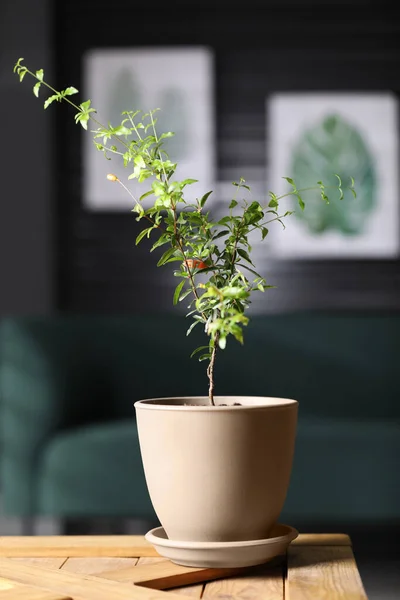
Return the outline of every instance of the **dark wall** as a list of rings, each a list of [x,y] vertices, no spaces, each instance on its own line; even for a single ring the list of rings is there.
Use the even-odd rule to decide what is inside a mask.
[[[54,303],[53,291],[54,279],[53,209],[52,166],[50,146],[51,116],[43,114],[43,108],[30,97],[31,92],[26,85],[20,85],[12,70],[17,59],[22,56],[38,67],[43,67],[51,78],[51,44],[52,26],[50,0],[0,0],[0,93],[1,127],[0,161],[1,169],[0,222],[0,314],[46,314],[52,310]]]
[[[265,98],[268,93],[279,90],[398,90],[400,73],[399,17],[383,3],[359,2],[336,3],[272,2],[248,0],[245,6],[207,0],[169,3],[156,2],[140,4],[119,0],[112,5],[85,0],[74,0],[59,5],[57,17],[57,59],[62,67],[58,72],[60,82],[81,84],[81,56],[92,47],[196,44],[210,46],[215,52],[218,181],[232,182],[242,176],[253,183],[262,185],[265,178]],[[60,171],[64,245],[69,250],[63,256],[61,279],[63,306],[68,309],[133,310],[170,306],[170,279],[154,267],[153,258],[133,246],[138,224],[127,214],[89,214],[81,206],[80,132],[64,119],[58,123],[67,143],[65,152],[61,154]],[[305,308],[397,308],[400,289],[400,272],[397,261],[353,261],[314,262],[310,261],[273,263],[269,269],[269,280],[278,285],[278,291],[264,298],[262,310]],[[67,39],[75,40],[67,49]]]
[[[265,181],[265,97],[271,92],[282,90],[346,90],[350,91],[399,90],[400,56],[399,40],[400,24],[396,9],[389,9],[386,3],[353,0],[345,3],[269,1],[247,0],[246,5],[204,0],[142,3],[120,0],[110,3],[88,0],[71,0],[67,2],[55,2],[53,16],[55,80],[60,87],[72,84],[82,88],[81,61],[84,52],[92,48],[155,45],[207,45],[215,51],[215,66],[217,133],[217,175],[219,181],[230,182],[242,176],[257,186]],[[71,113],[58,107],[45,117],[15,82],[11,102],[20,102],[25,115],[34,115],[34,125],[46,136],[54,115],[56,127],[54,154],[56,161],[54,198],[57,209],[57,228],[52,238],[57,240],[56,283],[56,306],[64,310],[105,312],[166,309],[170,307],[171,280],[166,272],[154,267],[154,257],[147,254],[146,247],[134,248],[138,225],[130,214],[90,213],[82,206],[81,130],[74,126]],[[261,311],[307,308],[347,308],[398,309],[400,288],[400,271],[398,261],[344,261],[326,261],[276,262],[269,265],[268,279],[279,288],[261,298]],[[35,277],[42,292],[41,299],[51,297],[45,285],[51,265],[46,249],[49,241],[48,182],[46,178],[46,148],[40,135],[35,137],[35,151],[28,162],[29,175],[22,183],[31,195],[18,193],[19,203],[24,202],[28,217],[21,226],[21,204],[8,207],[6,231],[8,242],[2,239],[2,245],[15,251],[13,267],[5,266],[14,289],[11,303],[32,285],[29,278]],[[39,22],[34,49],[27,48],[31,62],[41,66],[50,57],[46,53],[46,13],[42,22],[45,1],[41,0],[29,17],[29,23]],[[33,248],[28,242],[40,228],[39,214],[43,220],[43,235]],[[15,198],[15,184],[8,181],[7,196]],[[32,40],[32,27],[26,27],[24,44]],[[16,271],[25,273],[18,286],[13,280]],[[20,14],[18,1],[13,4],[14,14]],[[14,174],[20,177],[21,169],[14,166]],[[35,210],[28,198],[35,197]]]

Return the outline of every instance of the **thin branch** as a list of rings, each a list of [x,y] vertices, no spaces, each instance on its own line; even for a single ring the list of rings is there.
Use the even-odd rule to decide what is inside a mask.
[[[215,385],[214,380],[214,372],[216,355],[218,344],[219,337],[219,333],[217,332],[214,340],[214,344],[211,356],[210,362],[207,369],[207,373],[209,380],[209,399],[211,405],[215,406],[214,397],[214,389]]]
[[[131,192],[127,186],[116,176],[115,175],[111,175],[107,177],[110,179],[108,180],[118,182],[134,201],[136,204],[138,206],[144,211],[143,207],[133,194]],[[164,232],[164,229],[146,214],[142,215],[155,227],[160,229]]]

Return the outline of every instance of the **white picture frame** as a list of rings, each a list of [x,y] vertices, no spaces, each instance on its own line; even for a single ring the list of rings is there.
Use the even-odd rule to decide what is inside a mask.
[[[325,258],[384,259],[396,258],[399,253],[399,192],[398,105],[396,96],[391,92],[366,93],[362,92],[284,92],[271,94],[266,100],[267,126],[267,187],[279,196],[292,188],[282,177],[292,177],[300,188],[305,181],[307,185],[315,185],[319,179],[324,179],[329,170],[344,175],[343,190],[350,184],[349,175],[354,175],[357,196],[356,200],[346,191],[342,206],[337,201],[339,194],[334,188],[326,190],[327,195],[333,200],[324,213],[313,207],[318,203],[314,195],[310,207],[306,205],[309,193],[304,193],[306,208],[302,220],[293,215],[286,218],[286,232],[275,223],[270,227],[269,244],[269,256],[280,259],[321,259]],[[294,201],[286,199],[281,201],[281,212],[294,207]],[[338,181],[332,176],[329,181],[335,185]],[[295,214],[302,213],[297,205]],[[340,216],[338,211],[348,210]]]
[[[84,98],[90,98],[97,111],[96,117],[100,122],[117,126],[123,118],[120,114],[123,110],[141,109],[145,112],[160,108],[156,115],[158,119],[157,132],[173,131],[176,135],[164,142],[172,160],[179,163],[175,179],[193,178],[200,181],[185,188],[185,199],[190,202],[212,189],[215,181],[216,150],[214,104],[214,76],[213,53],[209,48],[193,46],[173,47],[148,47],[117,49],[93,49],[84,56],[83,64]],[[92,137],[83,132],[83,205],[89,211],[125,211],[133,208],[133,202],[129,195],[120,185],[107,181],[107,174],[112,173],[122,180],[136,198],[149,189],[149,180],[141,184],[134,180],[127,180],[131,170],[124,168],[121,157],[110,154],[111,160],[106,160],[102,152],[95,148]]]

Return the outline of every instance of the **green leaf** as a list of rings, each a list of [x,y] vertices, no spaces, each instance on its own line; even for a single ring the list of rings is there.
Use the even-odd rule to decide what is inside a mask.
[[[151,195],[153,195],[153,190],[151,190],[147,192],[140,196],[139,200],[141,201],[147,197]]]
[[[84,111],[88,111],[90,107],[91,103],[91,101],[90,99],[86,101],[81,103],[80,106],[80,108]]]
[[[244,298],[248,296],[249,294],[244,288],[236,286],[232,286],[225,289],[224,290],[224,297],[229,298]]]
[[[251,260],[249,255],[248,254],[245,250],[241,248],[237,248],[237,251],[240,256],[251,264],[253,264]]]
[[[192,223],[198,224],[201,225],[203,224],[203,218],[197,211],[195,212],[185,212],[185,218]]]
[[[190,179],[186,179],[181,182],[182,187],[187,186],[185,185],[190,185],[198,182],[198,180],[196,179],[192,179],[188,178]]]
[[[21,68],[21,62],[25,59],[22,57],[20,57],[16,63],[13,68],[13,72],[16,73]]]
[[[285,179],[288,183],[294,187],[296,187],[295,184],[294,180],[292,178],[288,177],[283,177],[283,179]]]
[[[212,193],[212,190],[203,195],[199,202],[200,207],[202,208],[205,204],[208,198]]]
[[[329,204],[329,199],[327,195],[322,191],[321,190],[321,196],[322,200],[323,200],[327,203],[325,204]]]
[[[209,347],[210,346],[201,346],[197,348],[191,353],[190,358],[191,358],[201,351],[207,349],[208,351]],[[194,323],[197,324],[198,322]]]
[[[162,234],[156,242],[155,242],[150,250],[150,252],[153,252],[156,248],[161,246],[165,244],[170,242],[170,236],[166,234]]]
[[[262,240],[264,240],[266,236],[267,236],[269,232],[268,228],[264,227],[261,228],[262,236]]]
[[[49,105],[53,103],[54,101],[59,100],[61,96],[57,93],[49,97],[44,103],[44,109],[47,109]]]
[[[151,171],[146,169],[142,169],[138,178],[138,182],[140,183],[144,181],[145,179],[149,178],[152,174],[152,172]]]
[[[173,299],[173,303],[175,306],[178,302],[180,294],[185,283],[185,279],[182,279],[182,280],[177,286],[174,293]]]
[[[252,213],[262,213],[262,208],[259,202],[257,201],[253,201],[248,208],[248,211]]]
[[[353,195],[354,198],[358,197],[357,196],[356,192],[354,188],[354,183],[355,185],[354,179],[355,178],[351,177],[350,176],[351,182],[350,190]]]
[[[165,264],[173,262],[177,262],[178,261],[182,262],[182,257],[178,256],[174,256],[172,257],[167,259],[164,264]]]
[[[83,114],[83,112],[78,120],[77,118],[77,122],[80,122],[81,125],[86,131],[88,127],[89,114]]]
[[[192,289],[190,288],[187,290],[182,294],[181,295],[179,299],[179,301],[183,301],[186,297],[192,293]]]
[[[233,209],[234,208],[238,205],[238,202],[234,199],[232,199],[229,205],[229,209]]]
[[[247,185],[245,185],[245,179],[241,178],[239,182],[232,182],[232,186],[233,185],[240,188],[242,187],[250,191],[250,187]]]
[[[120,125],[113,130],[113,134],[117,136],[126,136],[131,134],[131,130],[128,128],[122,125]]]
[[[202,321],[198,320],[195,320],[190,326],[187,331],[186,333],[186,337],[187,336],[191,333],[195,326],[199,324]]]
[[[152,185],[152,187],[153,191],[156,196],[159,196],[165,193],[165,185],[164,185],[159,181],[154,181]]]
[[[211,354],[210,353],[206,353],[206,354],[201,355],[198,360],[199,360],[199,362],[206,360],[209,360],[211,358]]]
[[[39,97],[39,91],[41,84],[41,83],[39,80],[33,87],[33,92],[36,97]]]
[[[269,203],[268,204],[269,207],[273,208],[277,208],[278,206],[278,202],[276,196],[271,191],[270,193],[271,199]]]
[[[132,210],[132,212],[134,212],[139,213],[139,217],[135,220],[140,220],[143,216],[145,211],[144,211],[143,207],[139,204],[135,204]]]
[[[173,255],[176,250],[176,248],[175,247],[171,247],[163,253],[163,254],[157,263],[157,267],[161,266],[166,263],[167,260]]]
[[[146,168],[146,164],[142,156],[140,155],[136,155],[134,159],[134,164],[142,168]]]
[[[213,235],[212,240],[214,241],[226,235],[229,235],[231,232],[228,230],[221,230],[223,231],[219,231],[217,234]]]
[[[64,96],[68,96],[73,95],[77,93],[78,93],[78,91],[75,87],[71,86],[67,88],[66,88],[63,93]]]
[[[338,179],[338,184],[340,188],[342,186],[342,182],[340,176],[336,173],[334,174],[337,179]]]
[[[299,194],[296,194],[296,196],[298,200],[299,205],[302,211],[303,210],[305,209],[305,204],[303,200]]]
[[[37,78],[39,81],[40,82],[44,81],[43,80],[44,73],[43,69],[39,69],[41,70],[37,70],[35,74]]]
[[[240,264],[241,267],[247,270],[252,273],[258,277],[261,277],[259,273],[257,273],[257,272],[246,265],[242,264]]]
[[[162,139],[173,137],[175,134],[172,132],[166,132],[159,136],[159,140],[164,140]]]
[[[146,228],[141,231],[136,238],[135,245],[138,245],[142,239],[146,236],[147,233],[153,229],[152,227],[148,227],[150,228]]]

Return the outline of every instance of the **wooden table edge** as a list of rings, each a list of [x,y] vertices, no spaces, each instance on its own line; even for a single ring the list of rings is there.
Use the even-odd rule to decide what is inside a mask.
[[[124,535],[108,536],[100,535],[78,536],[50,536],[0,536],[0,556],[12,558],[21,557],[70,557],[99,556],[132,557],[136,558],[145,557],[159,557],[157,551],[142,536],[134,535]],[[347,534],[308,534],[301,534],[293,541],[291,545],[328,546],[352,546],[351,539]]]

